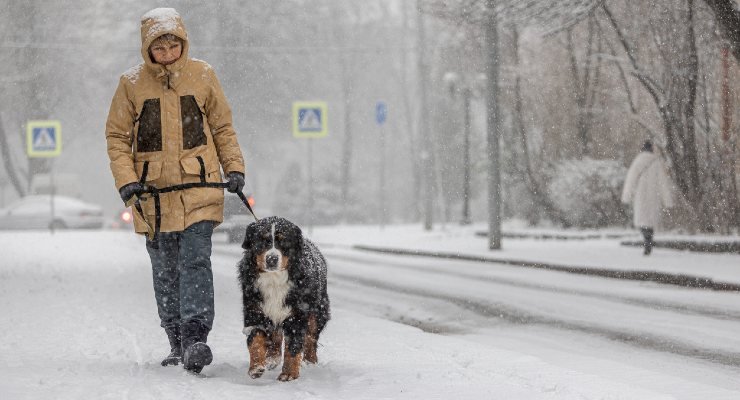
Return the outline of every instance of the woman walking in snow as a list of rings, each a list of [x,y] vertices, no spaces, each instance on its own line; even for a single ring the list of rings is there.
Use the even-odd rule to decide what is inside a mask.
[[[652,252],[654,230],[660,223],[662,208],[669,208],[673,206],[673,200],[670,179],[667,174],[660,156],[654,153],[652,143],[648,140],[643,145],[642,150],[634,160],[630,166],[626,177],[621,199],[623,203],[633,204],[633,222],[635,227],[639,227],[644,238],[644,254],[648,255]]]
[[[128,204],[139,198],[134,224],[136,233],[150,233],[146,243],[152,266],[155,296],[161,323],[169,339],[171,353],[162,361],[162,365],[177,365],[181,360],[187,370],[198,372],[212,361],[212,352],[205,343],[214,319],[213,278],[211,268],[211,239],[214,227],[223,220],[224,196],[222,189],[210,187],[198,187],[164,193],[154,196],[147,194],[147,186],[160,188],[189,183],[197,184],[222,182],[221,168],[229,180],[229,192],[240,192],[244,185],[244,162],[232,123],[231,110],[213,69],[205,62],[188,57],[188,36],[180,16],[173,8],[158,8],[146,13],[141,20],[141,53],[144,61],[122,75],[113,98],[106,125],[107,148],[115,184],[123,201]]]

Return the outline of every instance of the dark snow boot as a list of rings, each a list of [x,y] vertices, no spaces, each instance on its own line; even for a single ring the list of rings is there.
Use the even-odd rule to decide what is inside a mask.
[[[179,327],[172,327],[164,329],[167,334],[171,349],[170,354],[162,360],[161,365],[164,366],[178,365],[182,361],[182,357],[181,336]]]
[[[643,235],[644,239],[644,250],[643,254],[647,256],[648,255],[650,255],[653,247],[653,240],[654,230],[651,228],[641,228],[641,231]]]
[[[182,345],[183,363],[186,370],[196,373],[200,373],[204,366],[209,365],[212,361],[213,357],[210,347],[206,344],[207,336],[210,330],[205,326],[198,322],[189,322],[181,325]]]

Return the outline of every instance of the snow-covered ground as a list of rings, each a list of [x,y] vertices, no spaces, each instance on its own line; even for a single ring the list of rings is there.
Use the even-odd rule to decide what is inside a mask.
[[[712,254],[656,248],[650,256],[643,256],[642,248],[620,246],[620,241],[626,238],[641,240],[641,236],[635,230],[571,231],[565,232],[552,229],[525,229],[513,227],[509,230],[518,234],[543,235],[561,235],[578,237],[601,235],[606,237],[599,239],[573,240],[503,239],[502,250],[492,251],[487,250],[487,238],[475,234],[486,230],[486,225],[461,226],[450,224],[445,227],[436,226],[432,231],[423,231],[420,225],[407,225],[383,227],[353,226],[324,227],[316,229],[312,237],[319,243],[348,246],[357,245],[375,246],[384,248],[418,250],[516,260],[540,262],[561,265],[626,270],[639,270],[683,274],[710,278],[719,282],[740,283],[740,255],[729,253]],[[657,232],[655,239],[660,240],[667,237],[676,238],[680,236]],[[726,236],[721,239],[740,241],[739,237]],[[619,238],[607,238],[610,234]],[[703,237],[704,241],[712,237]]]
[[[142,238],[127,232],[105,231],[75,232],[0,232],[0,304],[5,305],[0,330],[0,399],[221,399],[225,398],[318,399],[489,399],[740,399],[740,338],[740,295],[678,288],[663,285],[626,282],[504,266],[481,268],[486,264],[370,254],[348,249],[349,244],[365,244],[488,254],[484,238],[473,238],[470,227],[423,233],[419,227],[335,227],[315,229],[310,236],[322,245],[330,264],[329,294],[332,298],[333,318],[322,336],[318,366],[304,366],[300,379],[286,383],[276,382],[277,370],[255,381],[246,376],[248,356],[240,324],[241,307],[234,266],[240,254],[238,245],[228,244],[217,234],[212,261],[216,291],[216,322],[209,338],[215,362],[196,377],[176,367],[162,368],[158,363],[169,349],[156,314],[149,264]],[[635,267],[680,268],[740,281],[740,257],[736,255],[708,255],[657,250],[651,258],[643,258],[638,249],[615,246],[616,241],[578,241],[580,255],[570,254],[574,248],[559,249],[555,241],[509,240],[501,253],[513,258],[540,257],[599,265],[610,263]],[[608,335],[637,335],[620,341]]]

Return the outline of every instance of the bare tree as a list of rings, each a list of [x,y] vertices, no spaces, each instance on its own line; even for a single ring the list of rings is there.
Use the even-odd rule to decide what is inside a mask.
[[[633,68],[632,74],[649,94],[655,104],[663,124],[666,150],[670,159],[673,174],[680,191],[696,213],[700,213],[703,193],[699,175],[698,156],[695,133],[695,107],[697,92],[698,62],[693,23],[694,7],[694,0],[687,0],[676,4],[672,12],[662,13],[651,25],[656,52],[662,67],[659,75],[651,74],[638,58],[639,50],[621,27],[610,7],[604,2],[601,7],[606,18],[613,29]]]
[[[38,61],[43,57],[40,53],[45,51],[44,46],[37,44],[43,40],[43,34],[37,31],[34,19],[38,13],[38,5],[34,3],[28,3],[9,8],[3,14],[3,23],[4,37],[10,39],[8,44],[2,48],[4,59],[11,61],[11,73],[5,84],[12,85],[16,88],[23,86],[25,90],[18,91],[13,102],[7,105],[8,109],[15,109],[12,125],[20,124],[30,118],[47,118],[46,111],[49,104],[41,100],[42,85],[49,78],[45,68]],[[8,135],[15,130],[6,128],[5,119],[0,116],[0,145],[2,145],[3,165],[11,183],[18,196],[26,196],[33,174],[48,171],[48,162],[43,160],[27,158],[24,152],[17,151],[21,147],[14,146],[15,142],[24,145],[22,140],[17,142]]]
[[[740,61],[740,8],[736,0],[703,0],[713,11],[718,25],[724,34],[732,49],[734,57],[737,61]]]
[[[520,72],[519,33],[516,27],[512,27],[512,52],[514,56],[513,68],[516,70],[514,88],[514,103],[513,107],[514,121],[514,135],[517,140],[521,156],[519,177],[521,176],[531,197],[537,205],[550,220],[563,225],[568,225],[561,212],[548,196],[546,182],[541,178],[545,175],[540,171],[541,165],[536,165],[531,155],[532,149],[528,139],[527,130],[524,120],[524,106],[522,96],[522,86],[521,88],[522,75]],[[541,154],[534,158],[542,159]]]
[[[343,118],[343,142],[341,148],[341,153],[339,169],[340,199],[342,206],[341,219],[347,223],[350,191],[352,179],[352,156],[354,148],[352,124],[353,86],[355,65],[358,61],[356,55],[345,51],[337,54],[340,71],[339,81],[341,88],[341,94]],[[334,28],[334,40],[342,47],[347,47],[351,39],[352,26],[347,24],[336,24]],[[350,20],[357,19],[353,9],[340,10],[336,8],[333,11],[335,21]],[[345,13],[349,14],[348,18]]]
[[[566,31],[567,47],[570,60],[570,68],[573,81],[575,83],[574,90],[575,101],[578,108],[577,121],[577,137],[580,149],[580,157],[585,156],[589,154],[590,137],[589,133],[592,123],[594,105],[601,72],[601,64],[602,42],[601,37],[595,25],[594,16],[590,15],[588,19],[584,53],[582,61],[578,61],[573,37],[575,26],[569,27]]]
[[[13,159],[13,155],[4,122],[1,111],[0,114],[0,155],[2,155],[3,161],[3,166],[10,182],[17,194],[21,197],[25,196],[26,192],[25,186],[22,183],[23,178],[22,174],[22,170],[18,169],[16,163]]]
[[[418,85],[410,84],[409,73],[410,66],[415,66],[412,53],[401,47],[398,55],[399,63],[396,78],[402,89],[401,98],[404,121],[405,135],[407,147],[407,152],[411,166],[412,192],[410,207],[413,221],[419,221],[422,215],[421,202],[422,168],[422,160],[418,151],[420,139],[417,135],[417,128],[418,120],[413,117],[419,113],[414,107],[413,99],[417,97]],[[410,14],[416,14],[415,6],[410,10],[410,2],[402,2],[402,15],[401,42],[405,47],[410,41],[411,32],[410,23]]]

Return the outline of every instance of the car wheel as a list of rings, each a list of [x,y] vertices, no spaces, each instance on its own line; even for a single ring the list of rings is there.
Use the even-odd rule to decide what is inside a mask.
[[[65,223],[63,221],[59,220],[54,220],[50,225],[50,229],[61,230],[67,229],[67,227]]]

